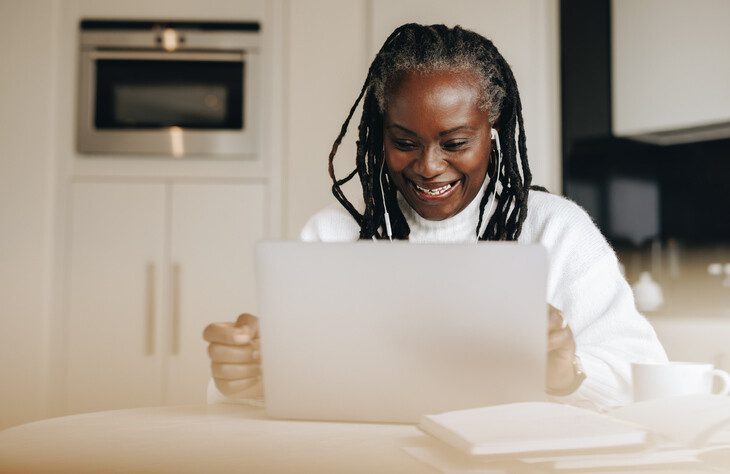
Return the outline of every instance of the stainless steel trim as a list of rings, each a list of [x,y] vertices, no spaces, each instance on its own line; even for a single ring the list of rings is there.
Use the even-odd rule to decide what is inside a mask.
[[[178,46],[178,50],[204,49],[219,50],[238,50],[255,51],[260,47],[260,32],[246,32],[202,31],[196,30],[174,29],[183,40]],[[160,31],[153,30],[149,31],[105,30],[103,31],[81,31],[80,36],[80,44],[83,49],[109,48],[126,49],[142,48],[163,50],[158,41]]]
[[[155,264],[151,262],[146,265],[146,313],[145,318],[146,326],[145,355],[154,355],[155,350],[156,303],[155,276]]]
[[[171,314],[171,355],[177,355],[180,351],[180,275],[181,273],[180,264],[176,262],[172,264],[172,291]]]

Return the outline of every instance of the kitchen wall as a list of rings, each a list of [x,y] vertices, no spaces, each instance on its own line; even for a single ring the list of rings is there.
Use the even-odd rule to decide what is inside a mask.
[[[287,111],[286,130],[286,198],[285,237],[298,239],[299,231],[310,216],[334,200],[330,190],[331,182],[327,172],[327,158],[333,143],[348,112],[361,88],[370,60],[366,39],[369,29],[367,0],[307,0],[286,2],[287,60],[285,64],[287,81],[286,92]],[[353,157],[355,152],[354,139],[358,120],[352,120],[351,130],[338,153],[340,160],[347,161],[348,165],[337,168],[340,173],[345,170],[349,172],[354,161],[344,157]]]
[[[54,176],[55,104],[53,51],[59,2],[47,1],[3,0],[0,5],[0,187],[2,194],[0,201],[0,428],[43,416],[50,352],[48,320],[53,313],[51,304],[54,221],[53,206],[55,187]]]
[[[159,0],[3,0],[0,4],[0,56],[3,60],[0,87],[0,179],[3,191],[0,212],[0,428],[35,419],[62,414],[66,339],[65,288],[68,262],[69,188],[72,178],[163,176],[193,177],[208,173],[245,177],[268,175],[268,236],[295,238],[308,217],[332,200],[326,160],[333,141],[362,84],[370,61],[391,28],[404,21],[460,23],[492,37],[511,63],[521,86],[534,181],[559,192],[557,61],[557,0],[512,2],[465,0],[447,3],[434,0],[389,2],[374,0],[218,0],[214,2]],[[221,19],[261,19],[269,56],[265,68],[270,100],[264,112],[268,128],[265,133],[264,171],[246,163],[208,163],[201,161],[107,160],[95,157],[81,159],[75,150],[76,27],[81,17]],[[352,168],[356,119],[338,155],[341,172]]]

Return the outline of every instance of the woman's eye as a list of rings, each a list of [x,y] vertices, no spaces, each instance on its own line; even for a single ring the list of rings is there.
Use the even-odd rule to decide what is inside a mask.
[[[404,151],[409,151],[414,149],[418,147],[413,143],[413,142],[401,140],[394,140],[394,144],[397,149]]]
[[[465,146],[468,142],[467,140],[453,140],[443,144],[443,148],[450,151],[457,150]]]

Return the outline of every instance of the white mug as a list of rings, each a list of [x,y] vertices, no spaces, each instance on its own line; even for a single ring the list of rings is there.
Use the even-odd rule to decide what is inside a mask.
[[[695,394],[711,394],[726,395],[730,390],[730,374],[720,369],[715,369],[713,365],[708,363],[678,362],[670,362],[666,363],[632,363],[632,374],[634,401],[636,402],[650,399]],[[713,391],[713,383],[715,379],[719,380],[720,384],[719,390]]]

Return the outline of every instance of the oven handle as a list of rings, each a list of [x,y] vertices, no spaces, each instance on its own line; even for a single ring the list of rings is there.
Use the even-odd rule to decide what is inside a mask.
[[[182,60],[191,61],[204,61],[241,62],[246,54],[244,52],[228,53],[206,52],[170,52],[148,51],[106,51],[90,51],[86,53],[91,60],[102,59],[135,60],[161,60],[178,61]]]

